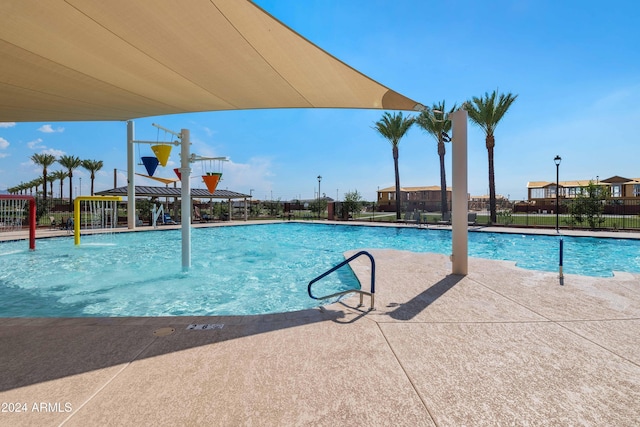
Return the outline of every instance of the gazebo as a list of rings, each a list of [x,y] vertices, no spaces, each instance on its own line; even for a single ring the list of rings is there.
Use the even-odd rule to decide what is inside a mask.
[[[195,188],[190,189],[191,200],[196,199],[208,199],[211,201],[214,199],[226,200],[231,207],[231,200],[243,199],[245,208],[244,213],[244,220],[248,220],[248,201],[253,196],[233,191],[217,189],[212,195],[207,189]],[[160,197],[177,199],[182,197],[182,192],[181,188],[165,186],[136,186],[135,191],[136,197]],[[96,195],[128,197],[128,187],[123,186],[102,191],[96,192]]]

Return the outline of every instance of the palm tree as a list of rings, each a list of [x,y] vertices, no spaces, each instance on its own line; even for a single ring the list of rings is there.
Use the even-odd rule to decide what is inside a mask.
[[[68,177],[67,172],[60,170],[59,170],[52,172],[50,175],[52,182],[51,180],[52,185],[55,180],[60,180],[60,198],[62,198],[63,186],[63,181]],[[53,196],[53,190],[52,192],[52,198]]]
[[[386,111],[381,119],[375,123],[374,129],[391,143],[394,162],[395,173],[396,205],[396,219],[400,221],[401,215],[401,204],[400,181],[398,165],[398,158],[399,154],[398,147],[400,140],[406,133],[415,121],[415,117],[404,117],[401,111],[392,115]]]
[[[53,188],[55,179],[53,178],[52,174],[49,174],[49,178],[50,178],[48,182],[49,182],[49,190],[51,197],[52,201],[53,199]],[[46,185],[45,186],[46,188]]]
[[[62,166],[67,169],[67,175],[69,178],[69,201],[71,210],[73,210],[73,196],[72,198],[73,190],[73,186],[72,182],[73,174],[73,170],[77,168],[81,165],[81,161],[78,157],[69,155],[65,155],[58,158],[58,163]]]
[[[512,95],[511,93],[498,95],[497,90],[490,93],[485,93],[484,98],[473,97],[467,104],[467,110],[470,120],[481,128],[485,132],[486,138],[486,147],[488,152],[490,217],[491,224],[497,222],[496,207],[495,180],[494,173],[494,151],[495,143],[494,132],[496,127],[518,95]]]
[[[42,173],[43,181],[43,198],[46,207],[47,193],[46,189],[47,179],[47,168],[57,161],[54,155],[45,153],[40,154],[35,154],[31,156],[31,160],[37,165],[42,166],[43,174]]]
[[[43,184],[43,177],[39,177],[32,180],[25,184],[25,188],[29,190],[30,195],[32,195],[35,193],[36,197],[37,195],[38,187]]]
[[[91,196],[95,195],[94,194],[94,188],[95,172],[99,170],[103,167],[103,161],[99,160],[83,160],[81,166],[86,170],[90,171],[91,187]]]
[[[450,142],[450,138],[448,134],[452,125],[450,120],[445,117],[445,102],[444,100],[439,104],[434,104],[432,108],[424,111],[416,118],[416,124],[436,139],[437,143],[437,150],[440,162],[440,177],[441,199],[441,213],[443,218],[448,211],[446,183],[445,158],[446,151],[445,146],[445,142]],[[455,111],[456,105],[454,104],[449,113]]]

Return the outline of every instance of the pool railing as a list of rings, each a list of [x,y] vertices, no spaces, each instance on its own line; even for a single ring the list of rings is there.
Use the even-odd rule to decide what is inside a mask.
[[[371,299],[370,308],[369,310],[374,310],[375,298],[375,261],[372,255],[366,251],[360,251],[344,261],[311,280],[308,285],[308,296],[314,299],[319,300],[328,299],[351,293],[358,293],[360,297],[359,307],[363,306],[363,295],[369,295]],[[320,297],[313,295],[311,288],[313,284],[354,260],[362,255],[366,255],[371,261],[371,277],[370,292],[367,292],[360,289],[351,289],[343,291]]]

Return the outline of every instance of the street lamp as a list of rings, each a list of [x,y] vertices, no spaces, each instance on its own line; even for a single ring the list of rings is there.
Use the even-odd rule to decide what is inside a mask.
[[[320,185],[322,177],[319,174],[317,178],[318,180],[318,219],[320,219],[321,208],[320,207],[320,199],[321,195],[320,190]]]
[[[559,233],[559,178],[559,168],[562,158],[558,155],[556,155],[555,159],[554,157],[554,162],[556,166],[556,172],[557,170],[556,179],[556,232]]]

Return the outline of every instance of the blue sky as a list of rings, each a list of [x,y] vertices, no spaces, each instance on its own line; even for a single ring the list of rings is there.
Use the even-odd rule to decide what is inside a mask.
[[[496,130],[495,169],[497,193],[518,200],[525,198],[527,181],[555,180],[554,156],[561,155],[560,180],[607,178],[611,176],[640,177],[640,147],[637,131],[640,120],[640,30],[640,8],[634,0],[602,2],[565,0],[487,1],[464,0],[444,1],[307,0],[303,1],[256,0],[258,5],[323,49],[382,84],[428,106],[445,99],[448,106],[494,90],[519,96]],[[394,185],[392,146],[371,128],[384,112],[377,110],[266,110],[186,114],[135,120],[136,139],[165,141],[165,135],[150,125],[154,122],[172,130],[191,129],[192,152],[205,156],[229,156],[219,187],[269,199],[313,198],[318,188],[317,175],[322,175],[321,192],[341,199],[346,191],[359,191],[366,200],[374,200],[376,189]],[[105,161],[95,183],[96,190],[112,188],[116,168],[119,186],[126,185],[126,124],[122,122],[54,122],[46,123],[0,123],[0,191],[41,175],[41,169],[29,161],[33,154],[43,152]],[[435,140],[415,126],[400,143],[399,166],[402,186],[439,185],[439,166]],[[483,132],[469,123],[469,192],[473,195],[488,194],[487,155]],[[80,177],[83,196],[89,193],[89,174],[81,168],[74,172],[74,195],[80,190]],[[180,163],[176,147],[166,168],[159,168],[155,175],[174,178],[172,169]],[[447,145],[447,183],[451,186],[451,146]],[[207,163],[194,165],[194,174],[212,170]],[[137,145],[138,156],[152,155],[149,146]],[[140,185],[156,185],[142,177],[135,182]],[[205,188],[198,178],[191,185]]]

